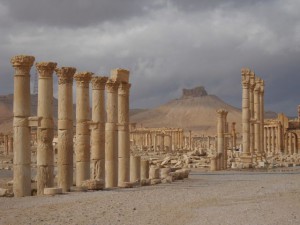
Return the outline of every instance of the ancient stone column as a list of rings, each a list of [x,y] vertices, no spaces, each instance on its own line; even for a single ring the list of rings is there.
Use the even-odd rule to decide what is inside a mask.
[[[118,183],[118,134],[117,130],[118,114],[118,90],[119,82],[115,80],[109,79],[106,84],[107,97],[106,106],[107,112],[107,121],[105,127],[105,184],[106,188],[117,187]]]
[[[254,154],[255,137],[254,123],[254,95],[255,79],[255,75],[253,71],[250,71],[249,78],[250,78],[249,91],[249,101],[250,119],[250,142],[249,147],[251,155],[252,154]]]
[[[9,137],[8,135],[3,135],[4,147],[4,152],[7,156],[9,153],[9,149],[8,145]]]
[[[264,151],[268,150],[267,149],[267,139],[268,141],[267,136],[267,127],[264,127],[263,131],[264,135],[263,134],[264,141],[263,139]],[[262,136],[261,137],[262,139]]]
[[[189,150],[192,150],[192,132],[193,131],[189,130]]]
[[[8,141],[8,154],[13,153],[13,136],[9,136]]]
[[[271,128],[271,151],[274,156],[275,153],[275,137],[276,139],[275,134],[275,127],[271,127],[270,130]]]
[[[160,151],[164,151],[165,147],[165,141],[164,143],[165,135],[166,134],[161,133],[163,134],[160,134],[159,138],[160,136]]]
[[[221,170],[224,169],[224,113],[227,111],[224,109],[219,109],[217,112],[217,161],[217,170]]]
[[[118,88],[118,186],[122,186],[123,182],[128,182],[130,178],[130,151],[129,128],[129,91],[131,86],[128,82],[129,76],[129,71],[125,70],[117,69],[119,70],[113,70],[114,75],[119,77],[120,84]],[[145,137],[146,141],[146,145],[148,145],[148,136],[146,132]]]
[[[73,77],[76,71],[76,69],[72,67],[62,67],[55,70],[58,77],[58,120],[57,124],[58,128],[58,141],[57,145],[58,151],[57,155],[58,159],[57,161],[58,173],[58,186],[65,192],[70,191],[70,188],[73,184]]]
[[[141,164],[140,166],[141,158],[140,156],[130,156],[130,182],[135,182],[140,180]]]
[[[236,123],[234,122],[232,122],[231,137],[232,135],[232,149],[235,150],[237,146],[236,145],[236,137],[237,139],[236,132],[236,128],[235,127]]]
[[[81,186],[82,181],[90,179],[90,140],[89,121],[90,123],[89,114],[90,110],[89,97],[89,83],[93,74],[94,73],[88,72],[81,72],[75,74],[74,78],[76,81],[76,141],[75,145],[76,159],[76,186]]]
[[[223,169],[227,169],[227,161],[228,157],[227,152],[228,141],[228,137],[226,137],[228,133],[228,126],[227,119],[228,111],[225,110],[223,113],[223,122],[224,140],[223,157],[224,162],[223,163]]]
[[[251,71],[248,69],[242,69],[241,73],[242,75],[242,147],[243,151],[241,156],[242,162],[247,163],[251,163],[250,148],[250,113],[249,104],[250,106],[249,97],[250,73]]]
[[[37,195],[44,195],[44,188],[53,187],[54,183],[54,164],[53,139],[54,135],[53,104],[53,72],[56,67],[57,63],[51,62],[40,62],[35,64],[39,75],[38,86],[38,103],[37,116],[41,118],[40,126],[38,126],[37,133],[38,138],[37,143]]]
[[[261,128],[260,133],[261,131],[260,136],[261,140],[260,141],[261,153],[264,153],[264,82],[261,78],[260,81],[260,91],[259,100],[260,108],[259,106],[260,110],[260,124]]]
[[[140,171],[141,180],[146,179],[150,178],[149,177],[149,160],[141,160],[141,173]]]
[[[30,70],[34,62],[35,58],[32,56],[19,55],[12,57],[11,62],[15,70],[14,79],[14,94],[13,109],[14,117],[13,121],[14,139],[14,155],[13,164],[14,162],[13,171],[13,188],[14,196],[16,197],[31,196],[31,170],[30,166],[31,162],[30,137],[30,130],[28,122],[28,118],[31,114],[30,91]]]
[[[260,90],[260,85],[259,80],[257,77],[255,81],[254,96],[254,118],[256,121],[254,125],[254,132],[255,136],[254,139],[255,139],[254,146],[255,151],[259,154],[261,153],[261,144],[260,137],[261,139],[261,134],[260,129],[261,131],[260,111],[260,104],[259,100]]]
[[[108,77],[103,77],[97,76],[99,77],[93,77],[91,82],[92,84],[92,121],[94,126],[91,130],[91,179],[100,179],[105,180],[105,120],[105,116],[106,118],[105,111],[105,87]]]

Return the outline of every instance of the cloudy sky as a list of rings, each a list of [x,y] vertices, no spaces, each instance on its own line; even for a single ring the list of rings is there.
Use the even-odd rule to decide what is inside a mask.
[[[100,75],[108,75],[111,69],[119,67],[129,69],[131,73],[131,107],[148,108],[153,107],[180,96],[182,88],[190,88],[200,85],[205,86],[209,94],[214,94],[236,107],[241,107],[241,98],[240,71],[242,67],[249,67],[266,82],[265,95],[266,110],[271,110],[295,116],[300,94],[300,12],[300,0],[294,0],[163,0],[17,0],[0,0],[0,94],[13,93],[13,70],[10,63],[10,57],[19,54],[35,55],[37,61],[55,61],[60,66],[74,66],[79,71],[90,71]],[[34,67],[31,74],[35,74]]]

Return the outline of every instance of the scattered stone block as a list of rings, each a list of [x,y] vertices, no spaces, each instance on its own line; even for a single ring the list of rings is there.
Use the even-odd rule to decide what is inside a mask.
[[[54,187],[50,188],[44,188],[44,193],[43,191],[44,195],[53,195],[62,194],[62,188]]]
[[[86,180],[81,183],[81,186],[83,186],[87,187],[88,190],[102,190],[104,187],[104,181],[100,179],[89,179],[91,180]]]

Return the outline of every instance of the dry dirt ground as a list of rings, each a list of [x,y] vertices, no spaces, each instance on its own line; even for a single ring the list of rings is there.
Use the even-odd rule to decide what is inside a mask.
[[[189,178],[183,181],[177,181],[171,184],[166,184],[128,189],[119,189],[80,193],[72,193],[56,196],[12,198],[0,198],[0,224],[10,225],[17,224],[91,224],[116,225],[120,224],[141,225],[153,224],[162,225],[199,225],[203,224],[222,225],[277,225],[300,224],[300,167],[292,167],[294,168],[278,169],[271,171],[262,170],[250,171],[238,171],[206,172],[199,170],[193,170]],[[0,170],[1,175],[4,170]]]

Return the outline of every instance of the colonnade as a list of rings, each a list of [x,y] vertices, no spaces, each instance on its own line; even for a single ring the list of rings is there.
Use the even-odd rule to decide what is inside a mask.
[[[73,99],[72,95],[73,77],[76,82],[76,139],[75,143],[76,163],[76,185],[81,186],[82,181],[90,179],[105,179],[105,188],[122,186],[122,182],[129,182],[129,162],[130,158],[129,129],[129,71],[122,69],[112,70],[110,78],[94,76],[92,72],[80,72],[75,74],[76,69],[72,67],[65,67],[57,68],[56,62],[40,62],[36,64],[39,77],[38,96],[38,110],[37,117],[31,117],[30,86],[30,71],[35,60],[34,56],[17,55],[10,60],[15,70],[14,79],[14,119],[13,123],[14,131],[14,194],[18,197],[31,195],[31,153],[30,149],[31,127],[37,127],[37,194],[42,195],[45,188],[54,186],[54,153],[52,144],[54,133],[53,108],[53,72],[57,72],[58,80],[58,171],[58,180],[57,185],[65,191],[69,191],[73,183]],[[89,92],[89,85],[92,81],[92,119],[90,119]],[[105,90],[107,91],[106,112],[107,117],[105,121]]]
[[[133,128],[135,129],[131,129],[130,134],[131,145],[134,146],[139,146],[142,148],[146,148],[151,149],[155,151],[161,150],[162,151],[167,150],[171,150],[173,151],[177,149],[182,149],[185,145],[185,141],[184,130],[179,128]]]

